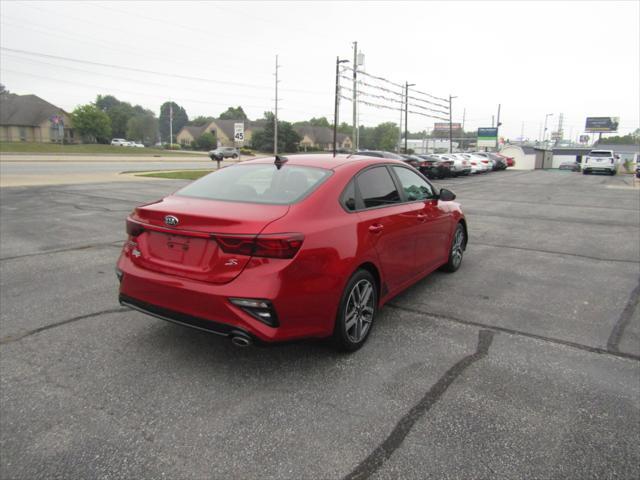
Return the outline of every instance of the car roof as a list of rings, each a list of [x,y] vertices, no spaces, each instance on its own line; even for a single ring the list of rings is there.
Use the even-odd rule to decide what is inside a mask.
[[[370,164],[385,164],[392,163],[405,164],[401,161],[392,159],[368,156],[364,154],[338,154],[334,157],[330,152],[326,154],[298,154],[286,155],[280,156],[287,158],[287,165],[295,165],[329,169],[333,170],[341,166],[346,165],[359,164],[363,165]],[[274,163],[276,157],[272,156],[268,156],[242,162],[241,164],[257,164]]]

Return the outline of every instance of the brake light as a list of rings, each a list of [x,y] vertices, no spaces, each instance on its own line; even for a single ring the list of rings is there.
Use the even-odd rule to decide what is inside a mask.
[[[143,233],[145,229],[143,225],[129,218],[127,218],[126,223],[126,230],[127,234],[133,237],[136,237]]]
[[[224,252],[228,253],[259,257],[289,259],[293,258],[300,248],[305,237],[299,233],[285,233],[283,234],[249,235],[236,235],[216,234],[213,237]]]

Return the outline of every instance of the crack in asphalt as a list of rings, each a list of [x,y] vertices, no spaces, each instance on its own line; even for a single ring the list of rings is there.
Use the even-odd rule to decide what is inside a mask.
[[[470,216],[487,217],[522,220],[533,220],[566,223],[584,225],[632,228],[636,229],[640,227],[636,224],[619,222],[615,221],[608,222],[602,221],[575,220],[570,218],[555,218],[533,215],[514,215],[491,213],[487,213],[481,210],[477,210],[472,208],[465,208],[464,212]]]
[[[59,327],[67,324],[86,319],[113,313],[118,313],[126,311],[130,309],[120,307],[118,308],[113,308],[74,317],[37,328],[15,336],[11,336],[11,335],[0,338],[0,346],[19,341],[25,338],[47,330]]]
[[[476,241],[472,241],[472,245],[478,245],[491,247],[512,249],[526,251],[550,254],[565,256],[569,256],[599,261],[629,263],[640,263],[640,260],[622,259],[617,259],[597,257],[567,252],[562,252],[538,249],[525,247],[521,247],[506,245],[486,243]]]
[[[632,316],[640,301],[640,278],[639,283],[631,293],[628,301],[619,318],[614,326],[607,342],[607,349],[613,352],[620,353],[619,344],[625,329],[630,322]]]
[[[4,261],[24,258],[38,256],[61,253],[91,249],[91,248],[112,247],[121,247],[125,240],[116,240],[106,243],[102,243],[72,247],[64,249],[57,249],[40,252],[37,252],[0,258],[0,261]]]
[[[586,208],[606,210],[611,210],[610,206],[583,205],[579,204],[557,203],[551,202],[528,201],[508,199],[503,201],[509,205],[510,203],[534,205],[538,206],[553,207],[559,206],[564,207]],[[496,199],[489,199],[475,198],[466,196],[464,200],[466,200],[489,203],[495,203]],[[638,213],[640,212],[637,208],[627,208],[616,206],[616,211],[628,211]]]
[[[440,378],[426,393],[397,423],[395,427],[383,442],[348,474],[343,480],[357,480],[369,478],[373,474],[384,464],[402,444],[416,422],[422,418],[438,401],[452,384],[466,369],[486,356],[492,343],[495,332],[488,330],[480,330],[478,334],[478,344],[475,352],[462,358],[444,373]]]
[[[595,347],[557,338],[545,336],[514,329],[486,324],[469,320],[465,320],[441,314],[426,312],[413,308],[400,305],[393,303],[387,303],[385,307],[389,307],[423,316],[427,316],[456,323],[464,325],[471,326],[528,338],[539,340],[550,343],[566,346],[584,351],[612,356],[631,360],[640,361],[640,355],[612,350],[607,348]]]

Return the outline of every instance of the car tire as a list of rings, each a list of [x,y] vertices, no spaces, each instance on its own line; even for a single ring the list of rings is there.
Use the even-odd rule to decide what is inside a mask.
[[[584,171],[583,169],[583,175],[588,175],[589,173],[589,171],[585,169]]]
[[[467,240],[464,226],[460,223],[458,223],[451,242],[451,246],[449,252],[449,257],[447,263],[442,266],[440,270],[447,272],[452,273],[458,270],[462,262],[463,256],[466,246]]]
[[[616,170],[611,170],[610,173],[611,177],[612,176],[616,175]]]
[[[369,271],[360,268],[353,275],[348,282],[342,295],[336,318],[332,341],[337,350],[348,352],[353,352],[359,349],[366,341],[372,329],[377,310],[378,294],[374,277]]]
[[[234,159],[238,158],[238,155],[237,154],[233,154],[232,157]]]

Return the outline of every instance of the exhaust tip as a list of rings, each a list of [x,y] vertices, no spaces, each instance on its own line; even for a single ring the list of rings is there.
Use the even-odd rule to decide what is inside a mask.
[[[245,336],[241,335],[233,335],[231,338],[231,343],[235,346],[240,348],[249,347],[252,343],[251,339]]]

